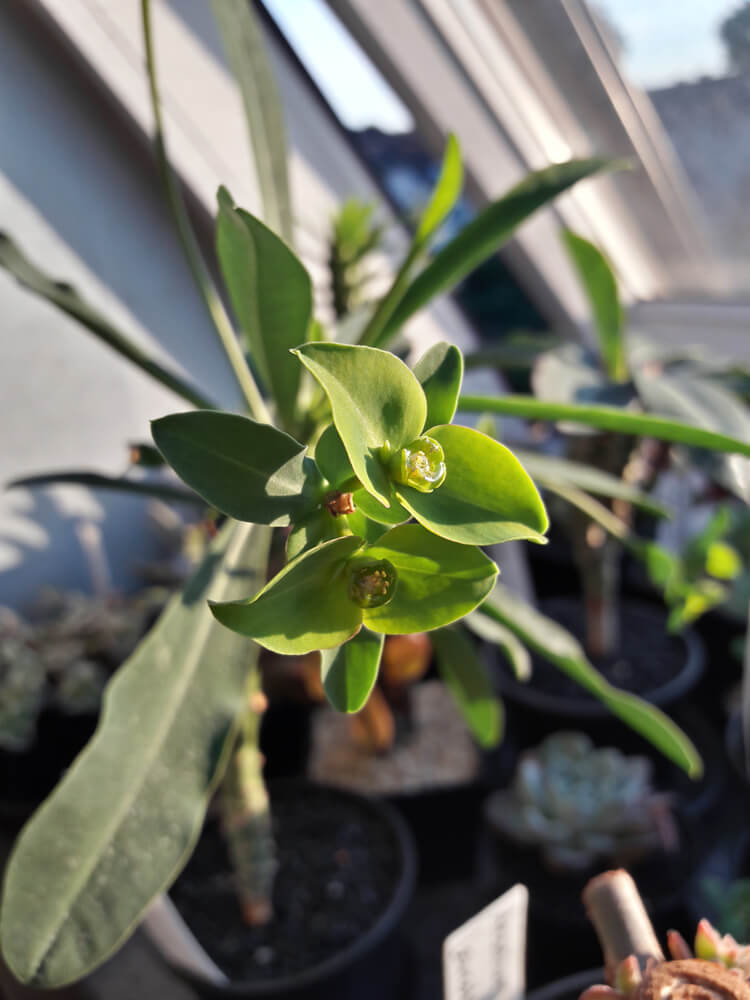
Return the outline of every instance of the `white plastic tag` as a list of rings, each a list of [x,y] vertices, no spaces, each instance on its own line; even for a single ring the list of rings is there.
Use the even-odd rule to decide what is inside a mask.
[[[521,1000],[525,992],[525,963],[528,890],[524,885],[517,884],[449,935],[443,943],[443,966],[444,1000]]]

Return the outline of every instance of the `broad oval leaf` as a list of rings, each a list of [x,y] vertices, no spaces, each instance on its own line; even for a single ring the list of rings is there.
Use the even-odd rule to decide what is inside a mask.
[[[102,716],[94,737],[55,790],[22,831],[6,871],[0,934],[5,959],[20,981],[51,989],[80,979],[112,954],[133,930],[154,898],[168,887],[185,864],[201,830],[207,805],[222,774],[234,736],[236,717],[244,703],[247,672],[259,652],[257,647],[220,626],[212,617],[205,598],[229,599],[262,584],[271,535],[267,528],[231,523],[224,528],[182,594],[173,598],[153,629],[118,671],[106,690]]]
[[[387,441],[395,451],[418,437],[424,426],[428,406],[421,386],[410,369],[393,354],[373,348],[330,343],[305,344],[294,352],[322,386],[330,401],[334,423],[356,475],[364,487],[386,507],[390,504],[390,481],[381,461],[379,450]]]
[[[498,745],[502,739],[504,718],[503,705],[493,690],[484,666],[478,656],[474,645],[467,637],[464,631],[455,626],[434,631],[430,637],[435,650],[438,670],[443,681],[455,700],[474,738],[482,748],[489,749]]]
[[[594,244],[567,229],[563,234],[563,240],[589,301],[593,316],[593,322],[606,372],[613,381],[622,383],[629,379],[624,336],[624,317],[618,294],[616,279],[609,263],[601,251]]]
[[[321,654],[321,679],[326,696],[333,707],[339,712],[356,713],[365,705],[377,679],[384,640],[384,635],[375,635],[363,627],[352,639],[335,649],[323,650]]]
[[[690,777],[700,778],[703,768],[700,757],[690,740],[663,712],[634,695],[622,691],[609,684],[589,662],[579,642],[559,624],[536,610],[499,582],[489,599],[482,604],[480,611],[508,628],[531,649],[547,659],[606,705],[611,712],[644,737],[666,756],[684,770]]]
[[[450,425],[429,429],[429,435],[439,442],[444,451],[447,474],[444,483],[431,493],[420,493],[406,486],[396,488],[397,497],[422,525],[443,538],[469,545],[485,545],[521,539],[544,543],[543,533],[548,529],[548,521],[544,505],[533,482],[512,452],[495,440],[473,429]]]
[[[532,396],[511,394],[502,396],[486,396],[464,395],[459,398],[459,409],[465,412],[496,413],[537,420],[573,422],[603,430],[611,430],[626,434],[647,436],[662,440],[725,453],[735,453],[750,457],[750,443],[744,440],[679,421],[650,414],[626,411],[613,406],[601,406],[582,404],[568,404],[543,401]]]
[[[421,384],[427,401],[427,414],[425,425],[431,427],[441,424],[450,424],[455,414],[463,377],[463,356],[458,348],[446,342],[441,342],[428,349],[414,366],[414,373]]]
[[[269,650],[282,654],[299,655],[339,645],[353,636],[362,625],[362,610],[351,601],[348,592],[348,576],[344,571],[345,563],[362,544],[361,538],[348,536],[327,541],[304,553],[291,562],[250,600],[211,604],[211,610],[216,619],[228,628],[251,638]]]
[[[235,207],[227,191],[220,189],[216,239],[218,256],[225,283],[250,356],[264,383],[272,395],[285,424],[290,427],[295,415],[295,404],[301,373],[298,365],[288,351],[305,340],[312,313],[312,285],[307,271],[289,247],[268,227],[248,213]]]
[[[241,415],[217,411],[198,411],[170,415],[151,422],[154,441],[170,465],[191,488],[216,509],[239,520],[272,525],[283,525],[300,518],[318,502],[321,484],[315,464],[305,456],[306,448],[287,434],[268,424],[260,423]]]
[[[478,549],[457,544],[437,537],[418,524],[408,524],[391,529],[374,545],[366,548],[367,559],[385,559],[394,566],[398,574],[395,593],[389,604],[363,611],[363,621],[372,631],[390,634],[406,634],[434,629],[451,623],[474,609],[491,590],[498,572],[495,564]]]
[[[585,160],[575,160],[551,166],[530,174],[505,195],[485,208],[436,254],[432,260],[414,280],[401,298],[376,342],[383,343],[415,313],[437,295],[447,292],[496,251],[510,238],[517,227],[538,209],[581,180],[605,169],[613,169],[621,165],[614,161],[594,158]]]

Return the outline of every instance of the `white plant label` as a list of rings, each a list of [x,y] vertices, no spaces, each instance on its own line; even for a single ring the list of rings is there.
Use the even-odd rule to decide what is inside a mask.
[[[443,966],[444,1000],[521,1000],[525,992],[525,964],[528,891],[524,885],[517,884],[449,935],[443,943]]]

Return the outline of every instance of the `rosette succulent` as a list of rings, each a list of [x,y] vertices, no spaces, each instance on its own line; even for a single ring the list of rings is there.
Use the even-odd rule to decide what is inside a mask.
[[[668,797],[654,791],[651,782],[651,765],[646,757],[625,755],[615,748],[596,748],[585,734],[577,732],[559,732],[550,736],[538,747],[522,755],[511,788],[493,793],[486,803],[486,814],[491,827],[500,834],[526,845],[538,845],[545,863],[553,870],[584,870],[597,863],[626,859],[632,862],[661,843],[663,825],[658,821],[668,808]]]

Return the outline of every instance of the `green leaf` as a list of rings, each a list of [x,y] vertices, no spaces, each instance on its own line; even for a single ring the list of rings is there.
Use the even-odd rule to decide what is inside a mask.
[[[320,472],[333,489],[339,487],[354,476],[352,466],[340,437],[334,425],[330,424],[323,432],[315,445],[314,458]]]
[[[155,443],[177,474],[214,508],[239,520],[281,526],[300,518],[319,501],[320,478],[314,463],[305,457],[305,446],[271,425],[259,423],[241,415],[217,411],[199,411],[170,415],[152,422],[152,431]]]
[[[352,639],[335,649],[321,651],[321,674],[324,691],[331,705],[339,712],[356,713],[365,705],[377,679],[384,640],[384,635],[376,635],[366,629],[361,629]]]
[[[473,644],[459,628],[453,627],[436,630],[431,636],[436,655],[438,670],[443,681],[455,700],[474,738],[482,748],[489,749],[498,745],[502,739],[504,716],[502,703],[494,693],[483,664],[479,658]]]
[[[63,484],[79,485],[94,489],[123,492],[155,498],[170,502],[187,503],[204,506],[204,502],[194,493],[181,487],[167,483],[112,477],[85,471],[68,471],[42,474],[16,479],[7,484],[7,488],[21,487],[26,488]]]
[[[421,384],[427,401],[427,414],[425,426],[431,427],[441,424],[450,424],[455,414],[463,376],[463,359],[459,348],[442,341],[430,348],[414,366],[414,373]]]
[[[390,504],[390,480],[380,458],[379,450],[387,441],[395,451],[418,437],[424,427],[427,405],[421,386],[410,369],[392,354],[372,348],[329,343],[304,344],[294,352],[322,386],[329,399],[334,423],[343,443],[355,474],[366,489],[386,507]]]
[[[486,642],[496,645],[502,650],[518,681],[525,682],[529,680],[532,674],[532,664],[530,655],[527,649],[510,630],[482,612],[481,608],[472,612],[464,618],[462,623],[471,631]]]
[[[706,557],[706,571],[712,576],[721,580],[732,580],[742,571],[742,560],[737,550],[727,543],[720,541],[715,541],[709,545]]]
[[[243,0],[212,0],[212,8],[226,51],[229,63],[241,92],[266,223],[289,244],[293,245],[292,214],[288,175],[288,152],[286,143],[283,107],[267,51],[267,42],[251,4]]]
[[[536,420],[557,421],[561,420],[632,435],[640,435],[720,452],[735,453],[750,456],[750,443],[727,435],[714,432],[682,422],[651,415],[624,411],[616,407],[553,403],[541,401],[531,396],[511,395],[496,397],[465,395],[459,398],[459,410],[466,412],[490,412]]]
[[[388,604],[364,610],[363,616],[364,624],[373,631],[389,634],[406,634],[434,629],[451,623],[475,608],[491,590],[497,573],[497,566],[478,549],[457,544],[437,537],[419,525],[409,524],[391,529],[374,545],[367,548],[364,555],[369,559],[386,560],[394,566],[399,576],[394,596]]]
[[[459,196],[463,180],[463,171],[458,143],[453,135],[449,134],[439,176],[429,202],[422,215],[408,252],[397,273],[390,289],[380,300],[360,336],[360,344],[384,346],[388,338],[384,332],[393,314],[403,297],[416,264],[425,254],[433,237],[454,206]]]
[[[606,372],[613,381],[620,383],[627,381],[628,373],[624,336],[624,317],[618,294],[616,279],[609,263],[601,251],[592,243],[569,230],[564,230],[563,235],[564,243],[589,301],[593,317],[593,327],[597,337]]]
[[[426,246],[429,241],[446,219],[454,207],[460,195],[463,182],[463,168],[460,149],[457,139],[453,134],[449,134],[446,145],[439,175],[435,187],[419,221],[414,241],[421,246]]]
[[[545,487],[557,485],[570,486],[601,496],[623,500],[647,512],[659,517],[671,517],[671,511],[652,498],[646,493],[626,483],[622,480],[593,466],[563,458],[520,449],[516,449],[515,454],[538,485]]]
[[[312,287],[307,271],[287,245],[266,226],[248,213],[234,206],[230,195],[222,188],[219,193],[219,206],[216,237],[218,257],[226,285],[252,360],[265,384],[271,392],[285,423],[290,426],[295,416],[295,404],[301,372],[298,364],[288,351],[306,339],[312,312]]]
[[[339,645],[357,633],[362,623],[362,610],[351,601],[348,592],[348,577],[344,570],[345,563],[362,544],[358,537],[348,536],[324,542],[293,560],[258,593],[248,600],[210,605],[216,619],[233,631],[248,636],[266,648],[281,654],[298,655]]]
[[[419,522],[441,537],[468,545],[484,545],[519,539],[525,539],[544,543],[543,535],[548,526],[546,511],[536,488],[521,464],[505,446],[478,431],[460,426],[446,425],[430,429],[428,434],[442,446],[448,475],[443,484],[431,493],[421,493],[407,486],[397,486],[396,493],[401,502]]]
[[[535,609],[498,582],[491,596],[481,607],[482,612],[513,631],[523,643],[558,667],[563,672],[600,700],[611,712],[644,737],[692,778],[700,778],[703,769],[701,760],[694,746],[681,730],[660,710],[637,697],[613,687],[595,669],[588,661],[579,642],[561,626]]]
[[[531,174],[501,198],[485,208],[439,251],[408,288],[375,343],[383,344],[410,318],[434,297],[451,289],[501,247],[513,234],[516,228],[538,209],[579,181],[605,169],[616,169],[620,164],[615,161],[596,158],[585,160],[575,160],[551,166]]]
[[[213,622],[205,596],[225,600],[262,583],[270,540],[268,528],[230,524],[218,536],[198,571],[182,593],[172,599],[154,628],[119,670],[107,688],[101,722],[91,742],[23,830],[6,871],[0,933],[5,960],[19,980],[49,989],[78,980],[111,955],[132,932],[154,898],[169,886],[186,863],[201,829],[207,805],[222,774],[233,739],[236,716],[242,707],[248,667],[257,655],[257,648]]]
[[[5,234],[0,231],[0,266],[6,269],[24,286],[79,322],[109,347],[164,386],[199,408],[211,408],[215,405],[200,391],[177,374],[164,367],[117,328],[97,310],[85,301],[70,284],[50,278],[25,257],[19,247]]]

